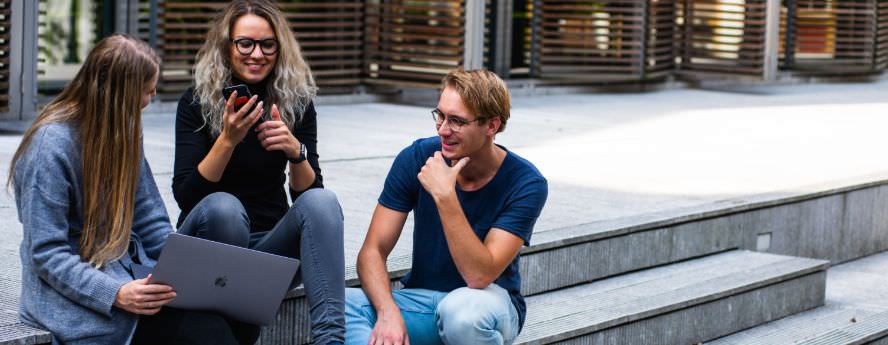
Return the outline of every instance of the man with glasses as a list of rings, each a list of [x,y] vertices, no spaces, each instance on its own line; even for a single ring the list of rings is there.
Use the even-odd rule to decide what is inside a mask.
[[[520,289],[518,254],[522,246],[529,243],[533,227],[547,198],[547,181],[532,164],[494,142],[496,134],[503,131],[510,114],[510,98],[504,82],[492,72],[481,70],[470,71],[456,70],[444,77],[437,107],[431,111],[439,136],[417,140],[397,156],[387,177],[358,259],[358,271],[363,289],[346,289],[346,344],[511,344],[523,324],[526,308]],[[392,291],[385,261],[397,241],[410,211],[414,213],[413,256],[411,272],[401,279],[404,289]]]

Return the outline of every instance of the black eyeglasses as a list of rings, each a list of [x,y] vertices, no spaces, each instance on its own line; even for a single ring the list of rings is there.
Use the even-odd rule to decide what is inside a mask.
[[[278,42],[276,39],[272,38],[257,40],[249,38],[240,38],[232,41],[240,54],[243,55],[250,55],[254,51],[257,44],[264,56],[273,55],[278,51]]]
[[[452,116],[448,116],[438,109],[436,108],[431,110],[431,114],[436,124],[436,128],[440,129],[441,126],[446,122],[450,130],[454,132],[460,132],[461,128],[473,122],[481,121],[481,119],[470,120],[466,120],[458,117]]]

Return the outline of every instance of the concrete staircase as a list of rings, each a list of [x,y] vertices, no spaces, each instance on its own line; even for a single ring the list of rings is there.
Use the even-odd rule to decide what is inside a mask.
[[[856,196],[888,195],[886,187],[880,184],[840,189],[806,198],[793,197],[782,200],[740,203],[727,207],[679,211],[535,233],[531,246],[522,250],[520,267],[523,277],[523,290],[528,299],[528,318],[517,344],[695,344],[712,341],[718,344],[732,344],[729,335],[777,320],[787,322],[793,318],[783,319],[824,305],[828,259],[839,261],[862,257],[887,249],[879,207],[882,199]],[[788,334],[780,330],[768,333],[781,339],[826,341],[830,344],[856,344],[884,337],[888,325],[878,313],[860,314],[855,323],[836,323],[834,328],[817,328],[806,334]],[[263,330],[260,344],[303,344],[309,342],[308,307],[302,287],[288,292],[275,324]],[[835,221],[816,210],[841,208],[833,203],[840,203],[842,211],[833,215],[844,219],[855,217],[854,212],[869,212],[868,226],[840,227],[837,236],[866,245],[858,246],[841,245],[842,251],[826,251],[834,242],[818,244],[823,238],[806,233],[809,228],[822,231],[820,224]],[[21,325],[17,319],[17,301],[5,301],[0,319],[0,345],[48,343],[48,333]],[[393,281],[407,273],[410,255],[397,255],[388,260]],[[823,259],[798,258],[798,253],[807,251],[830,253]],[[354,266],[346,269],[348,286],[358,286]],[[815,222],[799,214],[817,213],[822,217]],[[762,246],[763,228],[771,238]],[[780,344],[779,340],[749,344]],[[854,340],[849,342],[833,342],[842,337]],[[783,239],[792,240],[794,245],[786,244]]]
[[[619,232],[584,243],[567,247],[528,248],[522,256],[524,291],[528,291],[528,319],[517,344],[579,343],[624,344],[691,344],[713,339],[760,324],[822,305],[824,300],[826,261],[799,258],[740,250],[724,251],[720,241],[708,241],[675,228],[664,232],[626,234]],[[296,344],[309,342],[307,319],[298,315],[307,315],[307,304],[301,289],[291,291],[280,312],[280,318],[275,326],[265,329],[261,344]],[[393,278],[401,277],[409,265],[409,257],[394,257],[389,263]],[[353,267],[347,270],[350,286],[359,284]],[[601,256],[602,261],[589,260]]]
[[[535,233],[530,247],[524,249],[521,254],[522,290],[527,298],[528,318],[517,344],[697,344],[710,341],[825,305],[827,260],[840,262],[868,256],[888,249],[888,231],[883,230],[885,212],[880,210],[888,190],[880,183],[835,189],[811,195],[713,205],[706,209],[684,210]],[[289,293],[280,311],[277,324],[264,329],[261,344],[301,344],[309,342],[308,307],[300,288]],[[410,255],[391,257],[388,264],[393,282],[409,270]],[[359,285],[354,267],[347,267],[348,286]],[[876,334],[888,330],[888,324],[877,323],[870,326]],[[818,254],[819,259],[808,259],[799,254]]]

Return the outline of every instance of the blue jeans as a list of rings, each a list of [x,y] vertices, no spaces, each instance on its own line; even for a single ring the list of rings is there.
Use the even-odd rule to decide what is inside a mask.
[[[342,210],[334,193],[324,189],[310,189],[299,196],[287,212],[270,231],[250,234],[250,219],[241,202],[229,193],[219,192],[208,195],[195,206],[178,229],[180,233],[284,256],[300,259],[302,264],[296,278],[303,281],[308,302],[312,336],[314,344],[325,344],[344,340],[344,253],[343,234],[344,230]]]
[[[392,295],[400,310],[406,326],[410,345],[443,344],[453,345],[460,344],[511,344],[518,335],[519,327],[518,314],[506,290],[495,284],[491,284],[486,289],[472,289],[465,287],[454,290],[449,293],[422,289],[404,289],[392,291]],[[346,345],[367,345],[373,328],[376,322],[376,311],[362,290],[357,288],[347,288],[346,293]]]

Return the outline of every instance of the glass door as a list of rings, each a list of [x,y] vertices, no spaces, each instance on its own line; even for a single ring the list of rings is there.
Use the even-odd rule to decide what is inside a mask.
[[[108,9],[111,6],[103,6],[102,1],[90,0],[39,0],[38,30],[37,74],[38,96],[38,103],[45,104],[44,98],[56,95],[74,76],[81,66],[88,52],[105,33],[112,31],[113,26]]]

